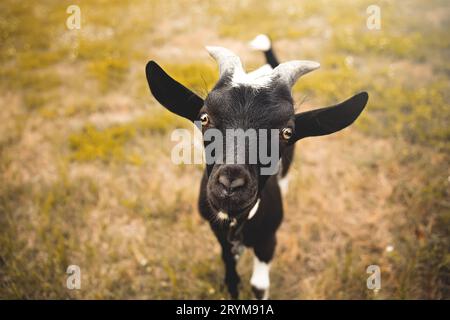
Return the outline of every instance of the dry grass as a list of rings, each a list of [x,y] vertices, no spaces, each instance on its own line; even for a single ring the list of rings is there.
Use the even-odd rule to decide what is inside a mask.
[[[290,192],[285,198],[286,216],[279,233],[279,243],[272,270],[272,297],[276,299],[361,299],[450,298],[449,217],[449,97],[448,4],[443,1],[415,1],[405,4],[380,1],[383,21],[382,30],[370,33],[365,26],[365,9],[371,1],[357,0],[344,6],[344,1],[305,1],[293,6],[290,1],[205,2],[195,1],[90,1],[82,4],[82,30],[73,32],[65,29],[67,1],[44,1],[34,4],[4,0],[0,5],[0,206],[0,298],[160,299],[179,298],[210,299],[228,297],[222,285],[223,272],[219,247],[207,225],[197,214],[196,202],[202,168],[198,166],[176,166],[170,160],[172,128],[188,125],[162,109],[150,95],[144,76],[144,66],[150,58],[159,62],[181,81],[203,95],[216,79],[216,67],[202,47],[207,44],[219,44],[237,51],[251,68],[264,62],[262,56],[247,49],[245,41],[262,32],[270,32],[276,39],[277,53],[283,60],[300,58],[320,60],[323,69],[303,78],[295,88],[296,101],[305,101],[298,109],[333,103],[363,89],[370,91],[370,104],[356,125],[330,137],[308,139],[299,143],[291,177]],[[377,263],[382,270],[382,289],[376,293],[366,288],[366,266]],[[72,263],[82,267],[82,289],[72,291],[65,288],[66,269]],[[244,282],[242,298],[252,298],[248,283],[252,264],[250,251],[245,253],[238,266]]]

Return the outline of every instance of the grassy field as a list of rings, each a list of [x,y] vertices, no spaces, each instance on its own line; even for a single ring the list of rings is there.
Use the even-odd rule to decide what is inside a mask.
[[[369,91],[369,106],[354,126],[329,137],[307,139],[298,144],[289,193],[285,197],[286,216],[278,235],[278,246],[271,274],[271,297],[275,299],[450,299],[450,125],[450,36],[450,7],[447,1],[326,0],[292,1],[143,1],[106,0],[80,1],[82,23],[80,31],[66,29],[67,8],[73,1],[0,1],[0,298],[105,299],[216,299],[227,298],[219,247],[207,224],[198,215],[196,204],[202,166],[175,166],[170,159],[170,130],[190,125],[165,111],[150,95],[143,70],[147,61],[153,58],[180,81],[204,96],[217,79],[217,67],[203,48],[207,44],[226,46],[239,54],[250,69],[264,63],[262,54],[248,50],[247,42],[260,32],[272,35],[280,60],[310,59],[322,62],[319,70],[301,79],[294,89],[298,110],[336,103],[363,89]],[[252,254],[246,251],[238,266],[243,281],[242,298],[252,298],[248,282],[251,274]],[[378,292],[366,289],[366,266],[373,264],[381,266],[382,286]],[[381,30],[366,29],[366,7],[372,3],[381,7]],[[66,289],[67,266],[80,265],[82,276],[80,291]]]

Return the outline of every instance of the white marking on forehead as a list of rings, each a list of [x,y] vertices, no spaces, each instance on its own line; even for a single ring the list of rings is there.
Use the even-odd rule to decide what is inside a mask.
[[[321,65],[317,62],[304,60],[294,60],[282,63],[272,70],[265,66],[252,72],[246,73],[242,65],[241,59],[233,52],[225,48],[212,46],[207,46],[206,48],[211,56],[216,60],[219,65],[219,75],[220,79],[224,74],[231,75],[231,86],[248,85],[255,88],[266,87],[274,80],[286,83],[291,88],[301,76],[316,69]]]
[[[219,65],[219,76],[221,77],[226,74],[231,76],[231,86],[248,85],[255,88],[266,87],[274,80],[280,81],[286,83],[289,87],[293,86],[299,77],[318,68],[320,64],[316,62],[310,61],[295,60],[282,63],[272,70],[265,66],[250,73],[246,73],[242,65],[240,58],[234,53],[226,48],[214,46],[207,46],[206,48],[211,56],[216,60]]]
[[[266,74],[259,74],[259,69],[257,69],[258,72],[254,73],[236,72],[233,75],[231,81],[231,86],[247,85],[256,88],[267,87],[273,78],[270,75]]]
[[[256,213],[259,207],[260,199],[257,200],[257,201],[250,211],[248,218],[249,221]]]
[[[269,64],[266,64],[246,74],[250,77],[256,78],[266,76],[272,75],[271,74],[273,70],[273,69]]]
[[[272,74],[273,70],[269,64],[265,64],[257,69],[248,73],[242,72],[234,72],[232,79],[232,86],[245,85],[249,85],[256,88],[261,87],[266,87],[270,83],[273,78]]]
[[[247,73],[245,72],[239,57],[231,51],[225,48],[216,46],[205,46],[210,55],[216,60],[219,65],[219,76],[221,77],[225,74],[231,74],[231,86],[248,85],[257,88],[267,86],[271,81],[273,77],[273,70],[269,65],[265,65],[251,72]]]

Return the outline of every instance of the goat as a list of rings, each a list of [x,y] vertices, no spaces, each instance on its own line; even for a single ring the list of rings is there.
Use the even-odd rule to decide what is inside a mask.
[[[320,67],[318,62],[297,60],[279,63],[274,54],[268,38],[263,36],[263,48],[253,42],[254,48],[264,50],[268,64],[250,73],[244,71],[240,58],[230,50],[220,47],[205,47],[219,65],[219,80],[204,100],[172,78],[155,61],[149,61],[146,67],[146,76],[151,92],[158,102],[170,111],[193,122],[200,121],[205,151],[211,142],[204,138],[209,130],[218,130],[225,134],[226,129],[277,129],[276,139],[278,152],[276,157],[279,170],[269,174],[262,174],[265,165],[259,155],[256,163],[239,163],[224,161],[224,155],[211,153],[211,161],[207,163],[201,182],[198,204],[201,216],[208,221],[212,230],[221,246],[223,261],[225,265],[225,284],[232,299],[238,299],[240,278],[236,270],[237,259],[245,246],[254,250],[254,265],[250,283],[256,299],[267,299],[269,295],[269,271],[276,245],[276,232],[282,221],[283,215],[283,206],[279,183],[286,176],[292,160],[295,142],[306,137],[327,135],[343,129],[353,123],[363,110],[368,100],[368,93],[362,92],[336,105],[295,114],[291,88],[301,76]],[[225,151],[233,154],[233,159],[241,153],[249,153],[251,141],[242,149],[231,147],[224,140],[223,145]]]

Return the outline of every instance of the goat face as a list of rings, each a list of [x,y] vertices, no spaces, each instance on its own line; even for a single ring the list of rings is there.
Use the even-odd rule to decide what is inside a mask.
[[[287,87],[274,82],[262,88],[256,88],[246,84],[234,85],[230,75],[222,78],[216,86],[208,95],[199,113],[204,136],[205,150],[209,150],[212,142],[207,139],[209,131],[216,130],[220,139],[221,146],[212,150],[220,150],[225,152],[206,152],[207,157],[207,197],[212,207],[218,212],[225,212],[232,217],[237,217],[248,214],[250,210],[255,204],[262,189],[268,177],[276,172],[279,159],[288,143],[289,134],[294,131],[295,119],[293,104],[290,93]]]
[[[273,69],[267,66],[246,74],[238,57],[228,49],[217,47],[206,47],[210,54],[219,63],[220,75],[218,83],[204,100],[166,74],[155,62],[151,61],[147,64],[146,73],[151,92],[159,102],[169,110],[194,122],[201,123],[206,152],[213,141],[209,138],[211,131],[218,132],[223,137],[227,137],[227,130],[243,130],[245,144],[238,147],[228,139],[221,140],[222,152],[207,152],[207,198],[211,206],[217,214],[223,212],[237,218],[246,216],[257,201],[258,196],[269,176],[277,172],[273,168],[286,147],[304,137],[324,135],[338,131],[350,125],[359,115],[365,106],[368,98],[367,93],[362,92],[337,105],[306,112],[294,114],[293,101],[291,95],[291,88],[300,76],[318,68],[320,64],[310,61],[292,61],[281,64]],[[259,150],[264,143],[266,150],[265,157],[272,161],[263,161],[261,152],[253,150],[256,145]],[[249,129],[256,131],[256,142],[246,135]],[[251,157],[256,154],[256,160],[251,162]],[[244,162],[235,159],[244,156]],[[260,135],[262,129],[266,132],[265,136]]]

